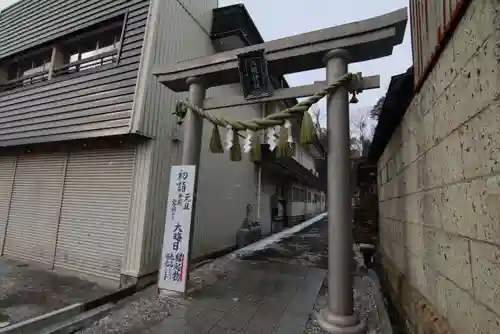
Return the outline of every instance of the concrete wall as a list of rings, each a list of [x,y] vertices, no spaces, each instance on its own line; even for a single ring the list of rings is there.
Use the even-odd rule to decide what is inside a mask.
[[[419,93],[415,95],[402,122],[390,141],[378,163],[380,227],[380,240],[383,266],[388,277],[394,294],[404,308],[408,322],[423,324],[434,313],[440,319],[435,323],[443,327],[447,320],[456,333],[500,333],[500,98],[500,42],[499,0],[473,0],[450,41]],[[415,307],[419,300],[427,307]],[[435,329],[430,332],[441,333]]]
[[[196,218],[194,229],[193,256],[198,257],[235,246],[237,232],[244,222],[247,210],[251,210],[249,219],[253,218],[257,208],[257,172],[255,164],[250,161],[247,154],[243,154],[242,160],[238,162],[230,162],[229,153],[221,154],[210,153],[209,146],[210,139],[213,128],[211,124],[204,121],[203,140],[201,155],[200,172]],[[259,104],[246,106],[220,109],[211,111],[213,115],[234,119],[249,119],[260,117],[262,112]],[[222,97],[240,94],[239,84],[208,89],[207,97]],[[220,129],[223,140],[226,134],[226,129]],[[239,143],[243,145],[243,138]]]
[[[260,223],[262,231],[262,235],[267,235],[271,233],[271,200],[272,196],[276,194],[276,190],[277,186],[273,181],[273,177],[264,171],[262,179],[262,187],[260,209]]]

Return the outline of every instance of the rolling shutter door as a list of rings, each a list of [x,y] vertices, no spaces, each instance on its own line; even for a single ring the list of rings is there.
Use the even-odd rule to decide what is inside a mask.
[[[35,153],[18,156],[16,171],[8,219],[4,255],[35,261],[52,265],[57,232],[57,227],[63,182],[66,153]]]
[[[131,147],[122,149],[92,150],[70,153],[68,160],[55,261],[55,266],[117,280],[120,276],[127,235],[129,208],[133,176],[133,170],[135,150]]]
[[[6,225],[8,217],[8,213],[13,182],[14,173],[15,165],[15,157],[0,157],[0,252],[2,251],[5,234]]]

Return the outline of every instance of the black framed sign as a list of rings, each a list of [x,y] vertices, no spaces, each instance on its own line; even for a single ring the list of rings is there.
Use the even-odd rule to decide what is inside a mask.
[[[244,96],[246,100],[270,96],[271,94],[271,90],[269,84],[269,78],[266,58],[264,49],[260,50],[252,51],[247,53],[238,55],[238,63],[240,78]]]

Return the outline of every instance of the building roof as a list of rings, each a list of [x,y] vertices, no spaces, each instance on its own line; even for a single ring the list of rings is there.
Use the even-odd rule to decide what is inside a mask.
[[[390,83],[382,108],[375,131],[368,155],[368,160],[372,163],[376,163],[383,153],[390,139],[400,124],[413,97],[414,90],[413,75],[413,67],[410,67],[406,72],[392,77]]]

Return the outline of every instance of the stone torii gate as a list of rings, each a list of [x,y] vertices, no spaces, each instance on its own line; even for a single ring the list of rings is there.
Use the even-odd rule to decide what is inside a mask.
[[[311,95],[334,83],[348,72],[348,64],[365,61],[391,55],[394,46],[402,42],[407,21],[407,8],[398,10],[378,17],[263,43],[174,64],[170,67],[156,69],[154,73],[162,84],[176,92],[189,91],[189,103],[207,110]],[[344,87],[327,96],[328,162],[327,178],[328,182],[329,268],[328,286],[329,290],[328,306],[318,314],[318,321],[322,328],[331,333],[362,333],[366,326],[355,316],[353,297],[352,257],[353,253],[350,167],[349,92]],[[326,67],[327,81],[315,83],[307,86],[279,89],[266,96],[250,99],[240,96],[223,100],[205,99],[206,88],[240,82],[239,55],[262,51],[270,73],[277,76]],[[182,164],[199,166],[201,146],[203,119],[193,111],[186,115],[183,124],[183,137]],[[359,90],[379,87],[379,76],[362,78],[354,89]],[[194,193],[196,198],[197,172]]]

